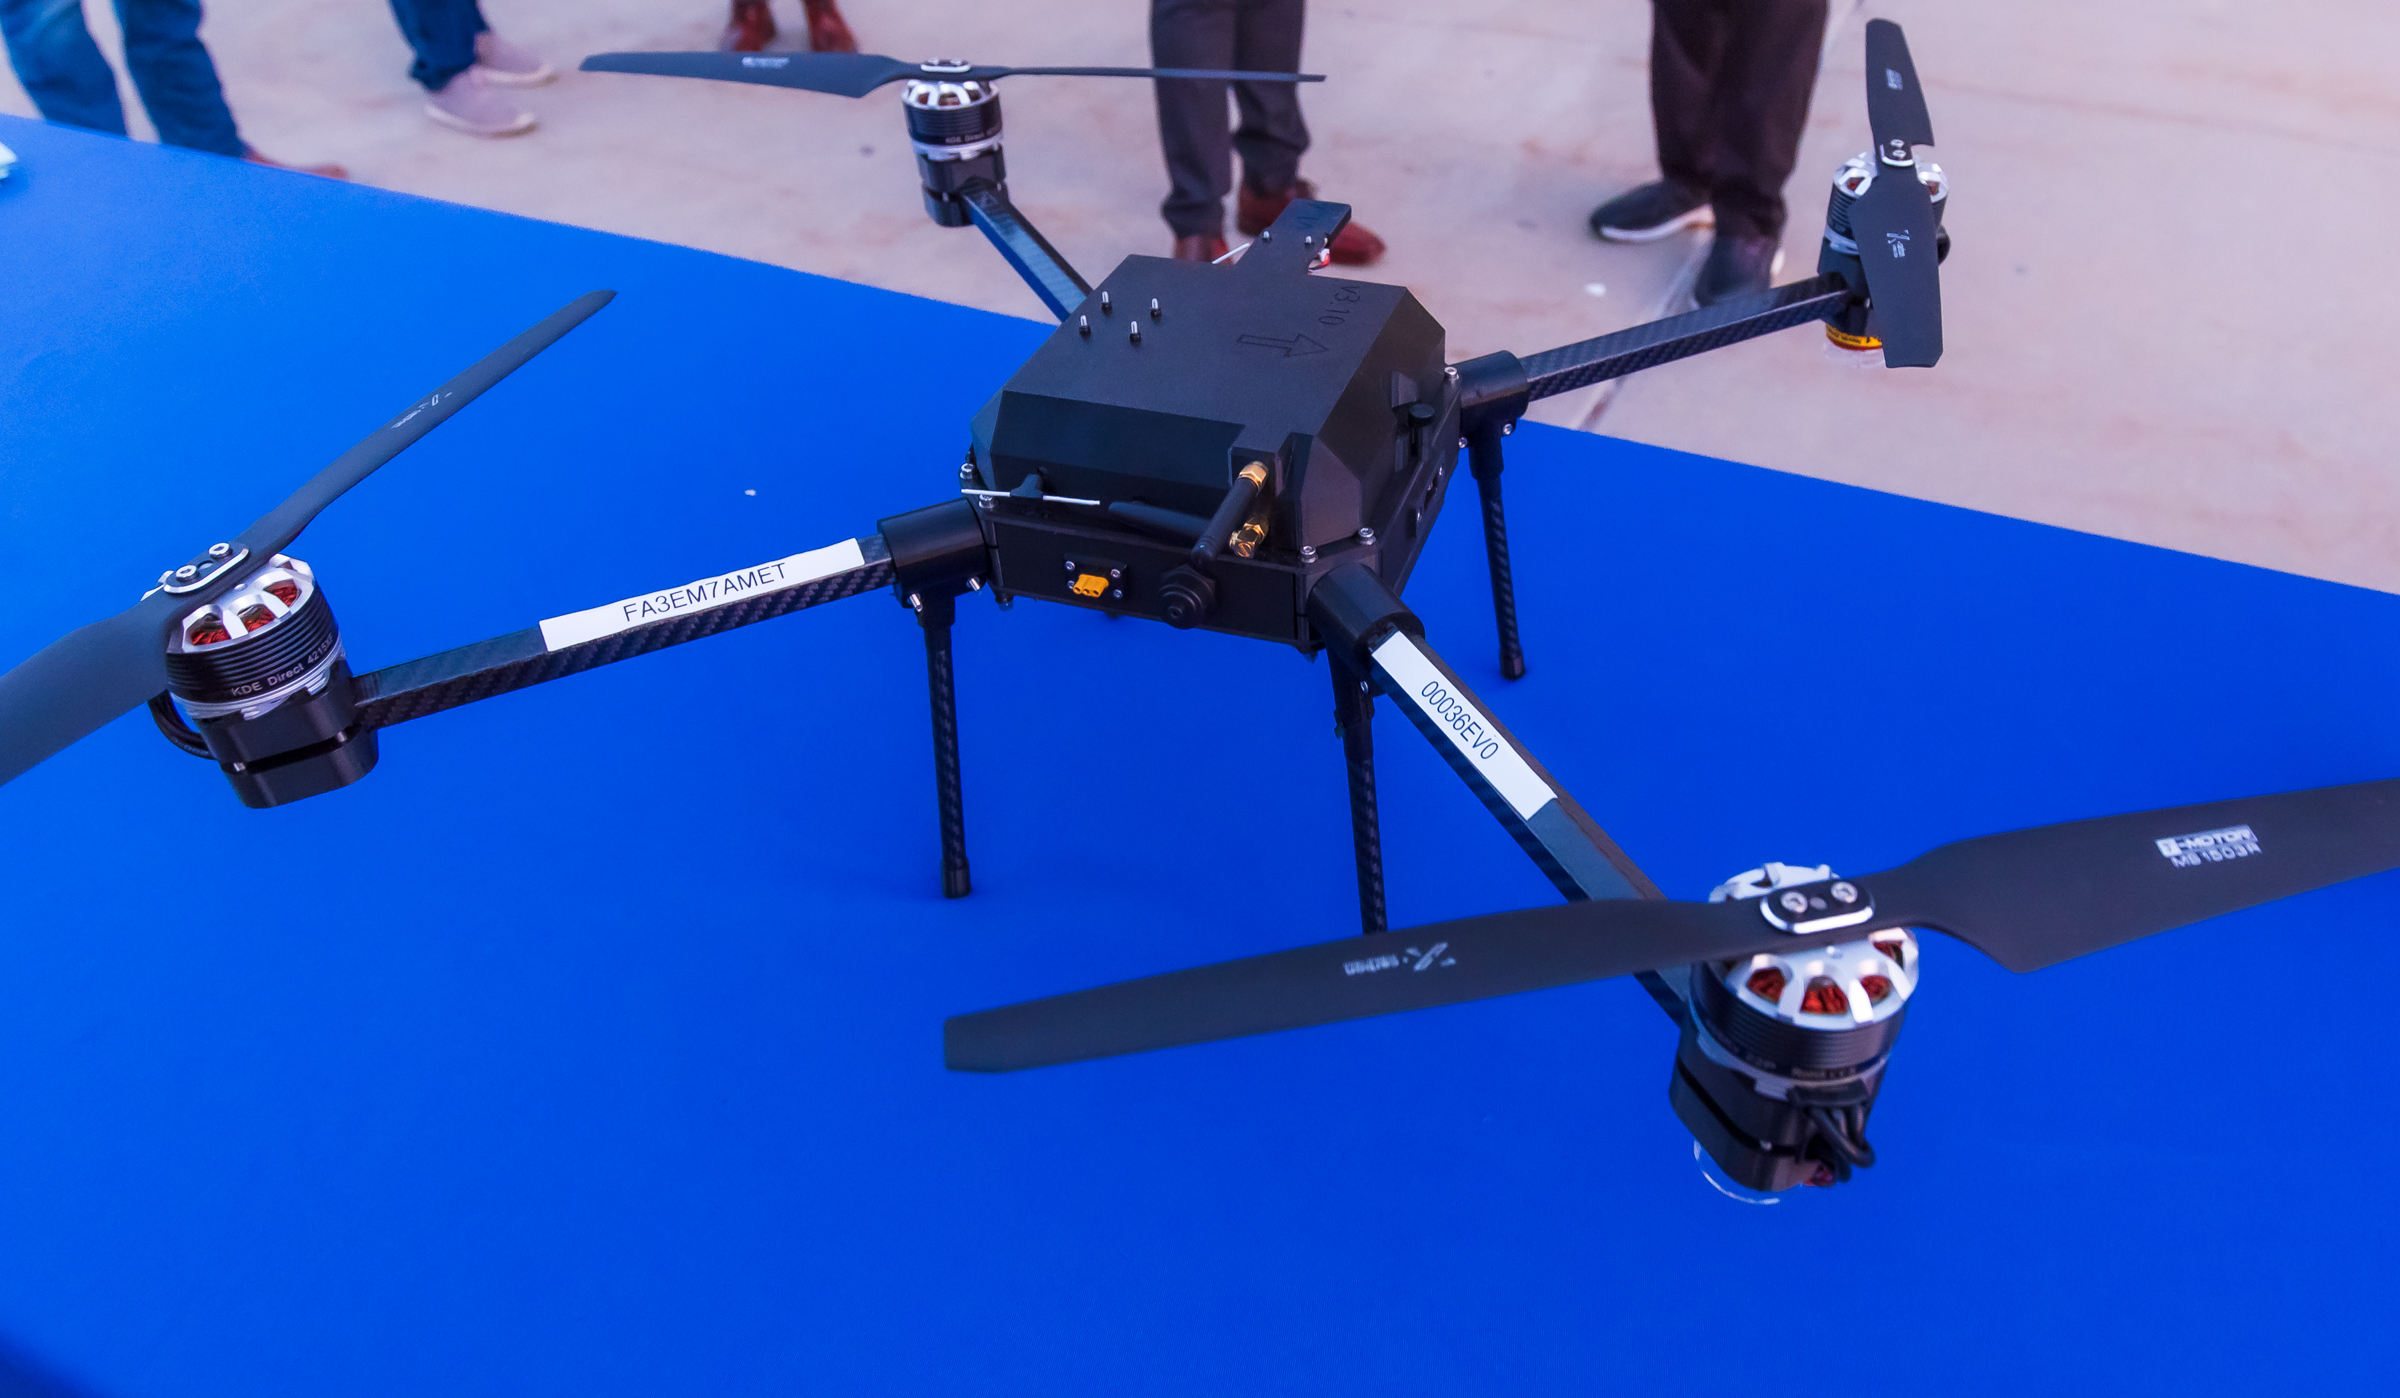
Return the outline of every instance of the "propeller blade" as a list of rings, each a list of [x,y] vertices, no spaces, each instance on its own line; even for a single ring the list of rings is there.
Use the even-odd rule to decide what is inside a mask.
[[[612,301],[615,291],[599,290],[586,293],[484,357],[343,454],[236,539],[236,547],[248,546],[261,560],[283,549],[323,508]]]
[[[4,783],[115,718],[167,689],[164,632],[186,608],[187,599],[155,591],[124,612],[77,629],[0,676],[0,783]]]
[[[855,98],[863,97],[889,82],[920,74],[920,65],[880,55],[834,53],[752,54],[725,52],[661,52],[657,53],[608,53],[587,57],[580,66],[583,71],[631,73],[740,82],[806,90]]]
[[[1711,903],[1602,900],[1494,914],[1205,966],[953,1018],[945,1026],[946,1062],[959,1071],[1009,1071],[1437,1006],[1706,961],[1861,938],[1889,927],[1929,927],[1948,932],[2020,972],[2319,887],[2400,867],[2400,779],[2106,817],[1954,842],[1889,872],[1825,884],[1863,887],[1872,916],[1799,936],[1770,925],[1764,900]]]
[[[1014,75],[1048,75],[1290,82],[1322,82],[1324,76],[1239,70],[1167,69],[1103,67],[1028,67],[924,65],[877,55],[843,54],[746,54],[717,52],[595,54],[582,62],[582,70],[700,78],[778,86],[857,98],[895,80],[913,77],[952,81],[991,81]]]
[[[972,76],[980,79],[1016,75],[1047,75],[1301,83],[1326,81],[1324,75],[1258,71],[1167,68],[1069,67],[990,67],[973,69]]]
[[[0,783],[5,783],[61,749],[166,690],[165,631],[179,617],[224,591],[284,548],[328,504],[612,300],[613,291],[594,291],[581,297],[499,348],[351,448],[232,541],[229,557],[248,566],[229,566],[213,585],[178,594],[155,589],[123,613],[74,631],[0,676]]]
[[[1891,21],[1880,19],[1870,21],[1865,28],[1867,106],[1870,125],[1878,151],[1886,150],[1895,138],[1908,146],[1935,143],[1928,112],[1901,26]]]
[[[1930,118],[1901,26],[1880,18],[1869,22],[1865,31],[1867,104],[1877,163],[1875,180],[1851,208],[1850,220],[1870,298],[1870,328],[1883,343],[1886,367],[1932,367],[1943,349],[1935,219],[1929,194],[1915,176],[1913,146],[1933,143]]]
[[[1876,926],[1930,926],[1959,937],[2012,970],[2026,972],[2152,934],[2400,866],[2400,781],[2379,781],[2100,818],[1969,839],[1944,846],[1892,871],[1863,879],[1877,905]]]
[[[1445,1005],[1623,975],[1662,966],[1740,954],[1779,937],[1749,905],[1622,899],[1543,907],[1336,941],[1175,972],[952,1018],[945,1025],[945,1062],[953,1070],[1001,1072],[1184,1045]]]
[[[1850,221],[1869,295],[1869,327],[1882,342],[1887,367],[1933,367],[1942,355],[1943,341],[1936,224],[1930,196],[1911,166],[1882,165],[1866,192],[1851,205]]]

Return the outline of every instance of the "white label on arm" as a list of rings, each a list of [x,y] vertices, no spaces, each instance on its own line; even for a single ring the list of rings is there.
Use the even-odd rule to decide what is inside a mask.
[[[1496,725],[1402,633],[1396,633],[1372,651],[1373,660],[1389,681],[1393,699],[1413,705],[1428,718],[1477,773],[1501,795],[1522,819],[1528,820],[1557,796],[1499,733]]]
[[[546,649],[553,652],[683,614],[708,610],[863,567],[865,561],[856,539],[848,539],[837,544],[730,573],[701,579],[679,587],[631,598],[540,622]]]

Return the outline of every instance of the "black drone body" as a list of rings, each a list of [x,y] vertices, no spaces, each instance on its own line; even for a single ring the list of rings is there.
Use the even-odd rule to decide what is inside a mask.
[[[1363,563],[1396,593],[1404,585],[1457,460],[1458,385],[1444,358],[1442,329],[1405,288],[1309,276],[1309,265],[1348,213],[1340,206],[1300,203],[1234,267],[1216,267],[1142,256],[1126,259],[1081,310],[1018,370],[975,421],[969,485],[988,517],[1000,588],[1017,593],[1316,649],[1304,605],[1316,582],[1336,568]]]
[[[1816,277],[1539,354],[1447,362],[1442,328],[1405,288],[1319,274],[1347,207],[1295,200],[1258,240],[1213,266],[1131,256],[1093,289],[1009,202],[996,80],[1035,71],[1210,81],[1305,81],[1304,75],[1109,69],[999,69],[854,55],[604,54],[586,69],[756,82],[857,98],[898,80],[929,217],[982,231],[1062,323],[973,420],[954,497],[880,521],[871,533],[587,609],[419,660],[355,675],[315,573],[282,551],[325,505],[608,302],[610,292],[584,296],[396,416],[252,527],[167,570],[133,608],[69,635],[0,677],[0,782],[145,702],[176,746],[217,762],[246,805],[277,806],[368,776],[385,726],[886,586],[924,629],[945,894],[970,892],[951,641],[959,597],[986,590],[1273,642],[1326,658],[1349,784],[1362,935],[955,1018],[945,1032],[951,1068],[1007,1071],[1421,1008],[1626,974],[1637,976],[1680,1028],[1669,1100],[1727,1177],[1754,1190],[1839,1182],[1875,1159],[1864,1132],[1919,975],[1915,928],[1942,929],[2019,971],[2400,863],[2400,783],[2377,783],[2090,821],[1960,842],[1886,873],[1843,879],[1824,866],[1766,865],[1729,879],[1709,903],[1671,903],[1433,649],[1401,595],[1463,459],[1477,483],[1503,675],[1523,676],[1502,498],[1503,443],[1533,401],[1786,328],[1822,321],[1833,342],[1903,368],[1937,361],[1947,179],[1913,152],[1932,132],[1898,26],[1867,26],[1869,111],[1877,146],[1837,172]],[[1371,722],[1380,695],[1431,743],[1569,901],[1387,934]]]

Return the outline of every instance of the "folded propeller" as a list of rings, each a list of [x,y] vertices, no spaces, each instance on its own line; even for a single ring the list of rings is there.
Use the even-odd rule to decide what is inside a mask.
[[[1739,902],[1593,901],[1474,917],[1194,968],[953,1018],[944,1026],[947,1065],[965,1071],[1010,1071],[1433,1007],[1623,975],[1863,938],[1894,927],[1939,928],[2020,973],[2229,912],[2400,866],[2400,779],[2078,821],[1958,841],[1881,874],[1822,881]]]
[[[1934,143],[1929,115],[1902,29],[1890,20],[1870,20],[1865,29],[1867,104],[1876,177],[1850,208],[1849,220],[1871,300],[1870,321],[1890,367],[1930,367],[1938,361],[1943,347],[1936,241],[1939,232],[1930,194],[1918,178],[1913,146]]]

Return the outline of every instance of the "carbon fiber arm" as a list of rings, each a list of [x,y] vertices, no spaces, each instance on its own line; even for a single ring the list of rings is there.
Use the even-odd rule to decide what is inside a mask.
[[[1607,335],[1538,353],[1522,360],[1528,397],[1537,400],[1816,320],[1849,303],[1853,293],[1838,273],[1826,274]]]
[[[1091,287],[1011,203],[1003,189],[977,180],[960,193],[975,224],[1050,309],[1063,323],[1090,293]]]
[[[356,679],[358,711],[363,727],[379,728],[892,584],[895,574],[885,539],[877,533],[809,553],[547,621],[527,629],[379,670]]]

